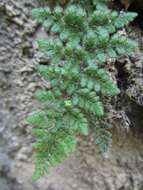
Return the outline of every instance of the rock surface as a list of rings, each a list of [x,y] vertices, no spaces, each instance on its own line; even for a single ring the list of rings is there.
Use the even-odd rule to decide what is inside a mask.
[[[139,88],[142,86],[142,64],[140,64],[140,59],[132,61],[128,59],[123,61],[122,68],[129,75],[121,76],[118,74],[119,79],[124,79],[128,76],[126,80],[127,86],[123,85],[124,93],[118,99],[117,104],[124,106],[124,111],[120,112],[122,119],[125,111],[130,119],[133,128],[130,129],[122,127],[125,123],[118,121],[120,125],[113,133],[113,147],[110,153],[106,155],[101,155],[96,147],[93,143],[91,138],[87,139],[81,139],[77,151],[66,161],[59,167],[52,170],[48,176],[43,178],[37,182],[33,182],[31,178],[33,170],[32,147],[33,138],[31,136],[31,127],[26,124],[25,119],[28,114],[38,109],[40,105],[33,99],[33,91],[40,86],[44,88],[45,84],[41,80],[35,70],[35,66],[37,61],[36,50],[34,40],[38,37],[46,34],[40,31],[36,25],[31,19],[30,14],[31,8],[39,5],[35,0],[2,0],[0,3],[0,190],[143,190],[143,123],[142,119],[143,113],[143,108],[142,89]],[[126,97],[125,101],[118,103]],[[141,52],[138,53],[141,57]],[[132,82],[129,86],[130,80]],[[131,68],[133,72],[130,72]],[[136,65],[131,65],[136,63]]]

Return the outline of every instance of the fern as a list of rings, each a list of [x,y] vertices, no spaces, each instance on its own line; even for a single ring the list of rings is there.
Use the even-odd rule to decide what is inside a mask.
[[[32,11],[33,16],[36,21],[42,25],[49,34],[48,39],[44,39],[38,40],[39,48],[43,55],[48,57],[49,64],[45,65],[39,65],[37,69],[43,78],[51,83],[50,89],[44,90],[39,90],[35,93],[35,97],[42,103],[43,107],[42,111],[28,117],[29,124],[30,123],[36,127],[32,130],[38,141],[33,145],[37,152],[36,169],[34,175],[36,179],[39,178],[47,173],[50,166],[54,166],[62,161],[73,151],[76,144],[76,135],[79,134],[88,135],[91,130],[96,142],[99,146],[102,152],[106,151],[111,144],[111,134],[109,131],[110,126],[106,120],[106,113],[111,111],[107,109],[106,100],[110,97],[117,95],[120,91],[110,75],[106,65],[108,61],[131,53],[136,47],[136,43],[124,36],[120,36],[119,30],[127,25],[136,17],[136,13],[120,13],[108,9],[107,4],[108,0],[93,0],[89,1],[85,0],[72,0],[64,8],[58,5],[51,9],[49,7],[43,8],[37,8]],[[96,120],[94,123],[90,122]]]

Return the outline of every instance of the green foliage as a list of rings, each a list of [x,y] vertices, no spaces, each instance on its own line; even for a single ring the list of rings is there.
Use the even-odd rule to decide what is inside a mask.
[[[97,122],[96,120],[96,127],[94,129],[94,134],[95,144],[99,145],[100,148],[102,152],[106,152],[109,148],[111,146],[112,140],[112,135],[110,131],[108,130],[112,128],[112,125],[106,121],[102,120],[98,120]]]
[[[38,179],[46,173],[47,173],[50,166],[54,166],[63,161],[63,159],[67,158],[68,157],[70,152],[72,152],[75,148],[76,142],[75,138],[70,131],[66,129],[64,130],[58,129],[49,133],[50,132],[46,129],[40,128],[36,128],[32,130],[35,136],[36,136],[38,140],[39,141],[32,145],[36,150],[37,151],[37,155],[35,163],[35,172],[33,176],[33,179]]]
[[[42,39],[38,41],[39,48],[43,55],[48,57],[50,64],[38,66],[38,71],[45,80],[50,81],[51,87],[47,90],[39,90],[35,93],[35,97],[42,103],[43,107],[42,111],[28,117],[29,124],[30,123],[36,127],[32,130],[38,141],[33,145],[37,152],[36,168],[34,178],[38,178],[46,174],[50,166],[53,166],[62,161],[73,151],[76,143],[76,134],[88,135],[92,125],[92,133],[95,138],[95,142],[103,152],[107,150],[111,143],[111,134],[108,130],[111,126],[105,121],[106,119],[105,113],[111,111],[104,108],[109,97],[117,95],[120,91],[110,75],[106,63],[110,60],[117,58],[124,55],[130,54],[136,46],[136,43],[124,36],[120,36],[119,29],[125,26],[136,17],[136,13],[120,13],[108,9],[106,4],[109,0],[93,0],[89,1],[85,0],[73,0],[64,8],[57,5],[54,9],[46,8],[39,8],[32,11],[33,16],[44,28],[49,34],[48,39]],[[95,120],[96,118],[96,122],[91,124],[91,120]]]

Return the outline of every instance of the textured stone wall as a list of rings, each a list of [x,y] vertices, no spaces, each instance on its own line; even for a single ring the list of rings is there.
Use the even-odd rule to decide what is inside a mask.
[[[129,100],[129,103],[123,100],[123,96],[118,98],[118,105],[122,99],[123,108],[131,118],[131,122],[134,127],[129,130],[122,127],[125,123],[120,121],[120,125],[113,133],[113,147],[110,153],[106,155],[101,155],[97,147],[93,143],[93,139],[81,139],[77,151],[66,161],[58,168],[51,170],[50,174],[37,182],[33,182],[31,178],[33,170],[32,147],[33,138],[31,136],[31,127],[26,124],[25,119],[28,114],[38,109],[39,105],[33,98],[33,91],[39,87],[44,87],[45,85],[36,72],[35,67],[38,58],[34,41],[36,37],[47,35],[41,31],[31,19],[30,14],[32,7],[38,6],[37,0],[0,0],[0,190],[143,190],[143,133],[141,128],[143,128],[142,118],[142,101],[141,90],[137,86],[142,86],[140,58],[143,52],[138,52],[140,57],[133,61],[128,59],[119,62],[123,66],[122,62],[126,62],[126,67],[121,69],[125,69],[128,74],[129,79],[126,80],[127,85],[132,78],[132,83],[126,87],[126,95],[128,100],[128,94],[132,94],[133,102]],[[123,117],[124,112],[120,112],[119,120]],[[136,66],[130,66],[136,61]],[[118,77],[124,79],[123,76],[118,75]],[[137,85],[134,78],[138,80]],[[130,73],[131,68],[134,72]],[[134,95],[134,89],[137,93]],[[134,98],[139,96],[139,99]],[[122,67],[119,66],[118,70]]]

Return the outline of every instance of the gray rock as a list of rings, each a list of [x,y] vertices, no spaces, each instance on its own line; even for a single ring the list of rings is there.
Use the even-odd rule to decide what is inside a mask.
[[[37,182],[33,182],[31,178],[34,168],[33,164],[32,149],[31,145],[34,140],[31,134],[31,127],[26,124],[25,119],[31,111],[35,111],[41,106],[33,98],[33,93],[35,89],[40,87],[45,88],[49,88],[49,84],[41,80],[35,70],[35,65],[37,64],[37,60],[43,62],[48,60],[41,60],[40,54],[37,54],[37,47],[35,43],[36,38],[47,37],[47,34],[41,30],[37,30],[35,22],[31,20],[30,12],[32,8],[38,6],[38,1],[34,0],[0,0],[0,190],[85,190],[143,190],[143,148],[142,133],[140,127],[135,127],[135,131],[131,131],[127,132],[120,129],[113,132],[113,147],[110,154],[103,156],[100,154],[98,149],[90,138],[86,140],[81,139],[79,144],[78,150],[67,160],[60,166],[51,170],[50,174]],[[134,121],[136,125],[140,126],[142,109],[139,109],[138,104],[135,110],[130,101],[130,109],[133,115]],[[136,96],[140,90],[134,82],[131,88],[134,93],[131,94]],[[137,64],[137,68],[138,74],[141,65]],[[140,78],[136,76],[132,75],[132,78]],[[130,64],[126,69],[131,69]],[[115,73],[118,73],[114,67]],[[141,79],[139,84],[142,84]],[[117,101],[120,102],[121,98]],[[119,118],[119,123],[121,118]]]

